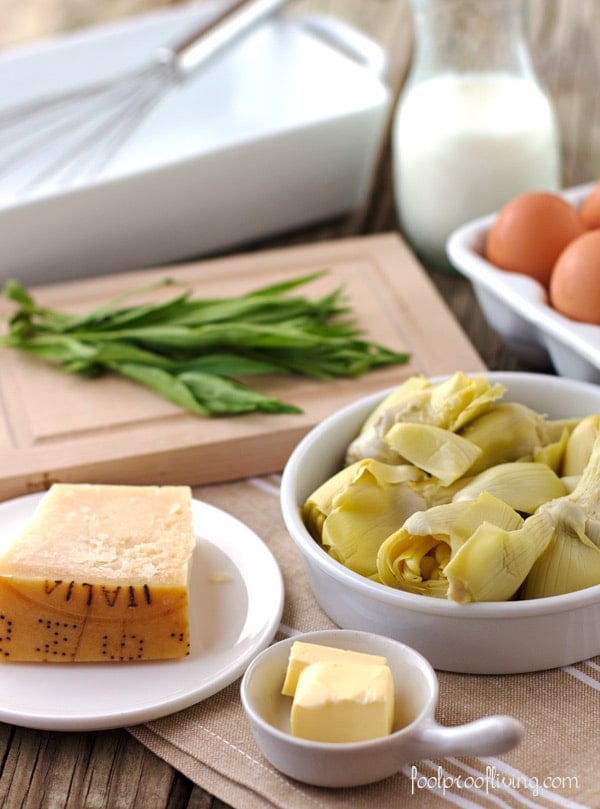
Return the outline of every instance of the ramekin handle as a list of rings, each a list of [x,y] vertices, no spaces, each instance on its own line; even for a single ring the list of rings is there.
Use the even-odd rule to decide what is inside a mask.
[[[518,746],[523,737],[524,729],[521,723],[512,716],[497,715],[487,717],[462,725],[449,727],[443,726],[433,721],[423,727],[418,737],[419,757],[430,757],[452,755],[470,755],[485,756],[505,753]]]

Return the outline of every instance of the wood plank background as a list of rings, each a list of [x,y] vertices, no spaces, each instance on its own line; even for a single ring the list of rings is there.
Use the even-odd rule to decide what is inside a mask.
[[[81,734],[39,732],[0,724],[0,804],[9,809],[112,807],[123,809],[216,809],[223,804],[181,776],[122,731]],[[529,0],[528,28],[536,65],[557,106],[562,132],[565,187],[600,177],[600,88],[597,44],[600,40],[600,17],[596,0]],[[123,17],[150,8],[171,5],[159,0],[0,0],[0,48],[96,22]],[[412,36],[409,0],[292,0],[288,13],[308,10],[334,14],[365,31],[384,46],[389,54],[388,82],[395,96],[400,90],[409,64]],[[396,229],[390,167],[389,140],[385,139],[368,203],[349,218],[271,240],[267,246],[286,245]],[[458,277],[431,272],[432,279],[487,364],[492,369],[511,369],[524,367],[487,327],[475,302],[469,284]]]

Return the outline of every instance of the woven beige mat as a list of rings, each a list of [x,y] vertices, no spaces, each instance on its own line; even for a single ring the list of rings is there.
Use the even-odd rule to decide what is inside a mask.
[[[344,790],[330,790],[306,786],[281,775],[261,755],[254,742],[239,699],[239,680],[201,703],[170,716],[128,729],[137,739],[208,792],[239,809],[270,806],[284,809],[375,806],[379,809],[406,806],[416,809],[444,806],[504,808],[509,807],[600,807],[600,657],[574,665],[545,672],[518,675],[478,676],[439,672],[440,694],[436,718],[444,725],[460,724],[489,714],[511,714],[525,725],[525,739],[516,750],[497,758],[464,757],[414,762],[397,775],[375,785]],[[278,639],[291,632],[329,628],[334,626],[315,602],[298,552],[287,534],[279,510],[279,477],[268,477],[195,489],[195,497],[238,518],[261,537],[279,562],[285,583],[285,605]]]

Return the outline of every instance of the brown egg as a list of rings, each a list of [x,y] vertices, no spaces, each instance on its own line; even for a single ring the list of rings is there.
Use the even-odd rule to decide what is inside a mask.
[[[588,231],[571,242],[560,255],[552,272],[549,289],[551,305],[558,311],[573,320],[600,325],[600,229]]]
[[[557,195],[547,192],[528,192],[512,199],[500,211],[489,233],[485,248],[485,256],[491,263],[504,270],[526,274],[534,278],[547,288],[552,269],[558,257],[567,244],[586,230],[577,209]]]
[[[600,228],[600,180],[592,188],[581,204],[580,211],[581,218],[586,228],[591,229]]]

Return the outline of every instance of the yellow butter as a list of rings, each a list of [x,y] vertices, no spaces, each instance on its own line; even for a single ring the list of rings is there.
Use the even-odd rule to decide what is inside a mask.
[[[31,661],[64,662],[77,661],[126,661],[185,657],[189,652],[189,577],[195,540],[192,525],[190,488],[183,486],[131,486],[79,484],[55,484],[45,495],[26,529],[0,552],[0,662]]]
[[[304,668],[299,676],[291,711],[291,731],[294,736],[319,742],[346,743],[367,740],[387,735],[392,731],[394,712],[394,686],[390,668],[385,664],[329,662],[314,662]]]
[[[388,664],[385,657],[304,642],[297,641],[292,644],[285,678],[281,694],[294,697],[300,673],[310,664],[317,662],[328,662],[375,664]]]

